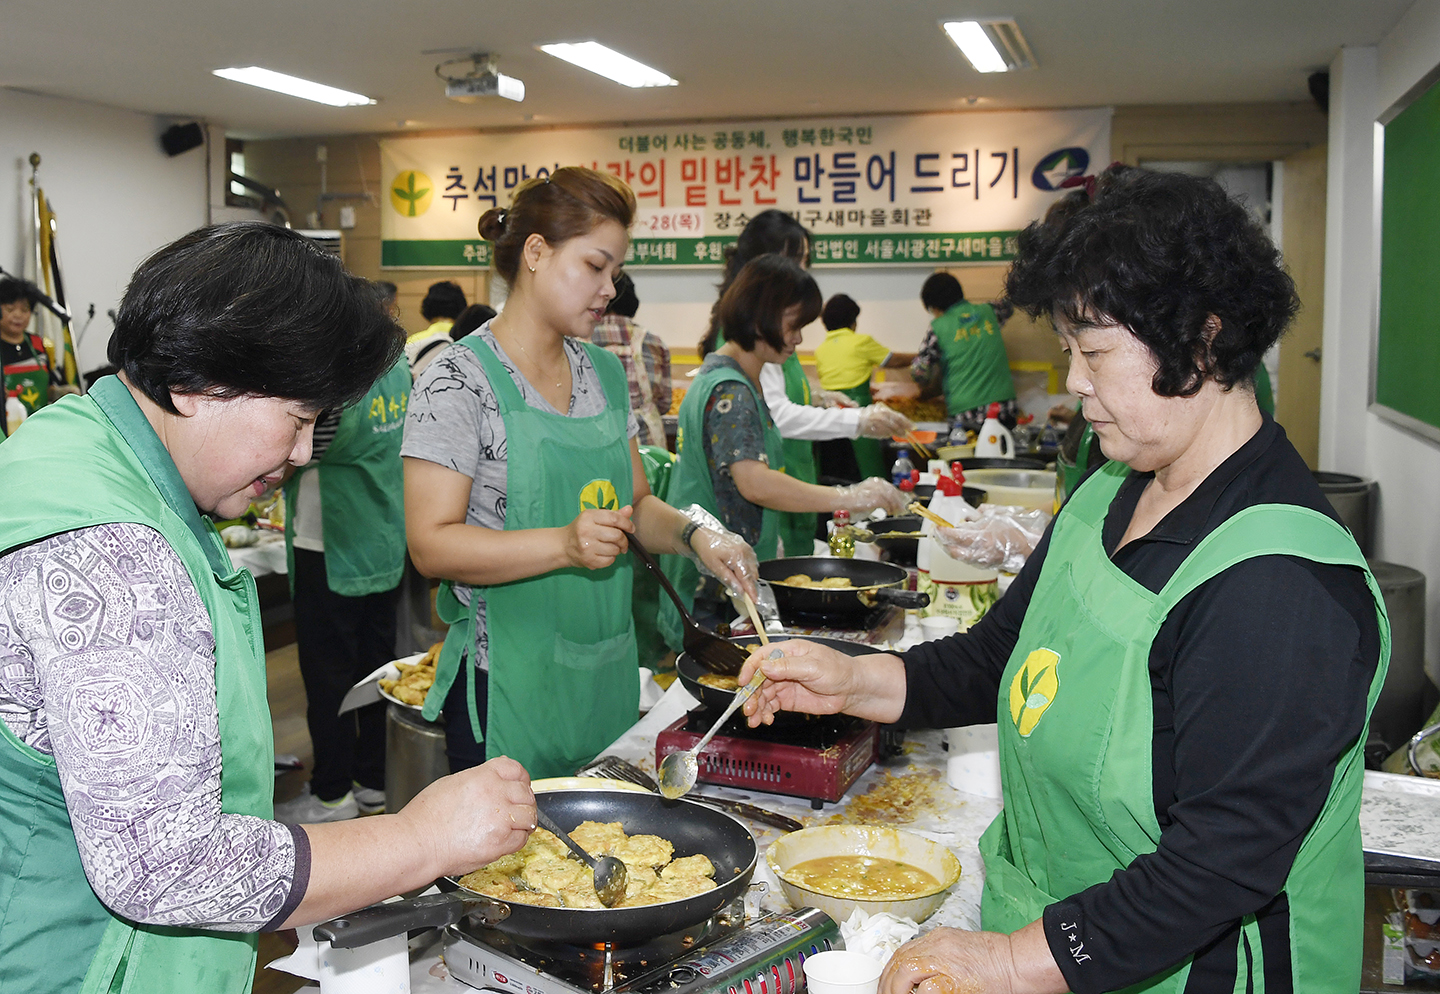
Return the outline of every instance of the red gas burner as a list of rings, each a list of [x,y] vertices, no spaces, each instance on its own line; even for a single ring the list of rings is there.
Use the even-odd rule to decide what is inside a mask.
[[[827,801],[836,803],[876,759],[878,752],[878,727],[872,722],[847,716],[816,717],[797,725],[749,727],[738,714],[717,733],[698,757],[698,781],[805,798],[818,810]],[[704,707],[695,709],[659,733],[656,744],[656,768],[668,753],[691,750],[719,716]]]

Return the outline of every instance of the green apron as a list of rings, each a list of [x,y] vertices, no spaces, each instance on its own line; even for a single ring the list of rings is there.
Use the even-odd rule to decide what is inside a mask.
[[[961,301],[931,323],[943,361],[943,384],[948,414],[952,417],[992,402],[1014,399],[1016,395],[999,321],[991,305]]]
[[[17,397],[25,408],[27,418],[49,403],[49,387],[51,379],[48,356],[43,340],[40,336],[26,333],[24,342],[29,345],[30,357],[4,366],[4,395]]]
[[[786,556],[808,556],[812,554],[817,525],[817,514],[813,512],[778,512],[780,536]],[[805,483],[815,484],[817,480],[813,443],[809,440],[785,438],[783,442],[783,472]],[[797,354],[793,354],[782,363],[787,397],[795,404],[809,405],[811,401],[810,386]]]
[[[487,759],[505,755],[519,761],[534,779],[572,774],[633,725],[639,715],[639,683],[636,638],[631,614],[632,563],[626,554],[602,570],[568,567],[510,583],[476,588],[485,599],[489,657],[487,733],[482,735],[475,703],[473,660],[464,665],[469,691],[471,729],[476,741],[485,741]],[[506,531],[564,527],[586,508],[619,509],[633,502],[633,469],[627,432],[629,387],[621,362],[605,350],[585,344],[606,394],[607,409],[589,418],[574,418],[530,408],[493,350],[477,335],[460,340],[479,358],[505,423],[507,452]],[[434,721],[474,642],[479,598],[463,607],[446,581],[436,601],[440,617],[450,624],[423,715]],[[462,721],[465,716],[448,714],[447,721]]]
[[[406,545],[404,518],[404,477],[400,453],[405,415],[411,384],[408,362],[403,358],[375,383],[365,397],[342,413],[335,435],[319,463],[297,471],[284,486],[287,506],[295,509],[301,476],[311,471],[319,474],[327,586],[333,593],[350,598],[391,590],[399,584],[404,568]],[[294,591],[294,515],[288,514],[285,529],[287,560],[292,596]]]
[[[885,466],[882,440],[873,438],[854,438],[851,442],[862,480],[874,477],[888,480],[890,476],[889,467]],[[862,408],[874,404],[870,379],[854,387],[839,391],[852,399]]]
[[[124,385],[115,377],[105,377],[84,397],[70,396],[36,414],[32,426],[0,447],[0,475],[19,492],[45,493],[45,500],[13,502],[0,529],[0,549],[6,550],[56,534],[106,523],[131,522],[154,528],[180,556],[207,609],[216,639],[216,700],[223,760],[221,812],[268,818],[273,816],[273,750],[260,617],[253,578],[246,570],[235,570],[212,524],[200,516],[168,454]],[[111,913],[95,896],[84,874],[53,758],[24,746],[0,723],[0,893],[0,990],[151,994],[250,991],[255,969],[257,935],[136,924]]]
[[[1257,366],[1254,376],[1254,385],[1257,404],[1261,411],[1273,417],[1275,410],[1275,403],[1271,379],[1267,368],[1262,364]]]
[[[678,414],[677,459],[671,476],[668,502],[679,509],[697,503],[719,519],[719,506],[704,449],[704,423],[705,407],[715,387],[722,382],[732,381],[742,383],[749,389],[765,426],[765,447],[769,468],[784,471],[785,448],[759,389],[740,372],[726,364],[701,369],[683,400]],[[700,576],[698,569],[689,558],[678,555],[660,556],[662,568],[688,609],[692,607]],[[678,653],[683,650],[683,629],[679,613],[668,597],[660,601],[659,629],[670,649]],[[773,559],[776,555],[781,513],[763,508],[761,536],[753,548],[759,560]],[[687,456],[687,440],[694,445]]]
[[[639,665],[654,670],[670,651],[659,629],[660,586],[654,574],[649,569],[633,569],[632,614],[635,624]],[[675,458],[674,454],[659,446],[641,445],[639,451],[651,493],[664,502],[667,498]],[[673,660],[669,666],[673,671]]]
[[[1172,608],[1190,591],[1236,563],[1255,556],[1288,555],[1365,570],[1380,625],[1381,657],[1368,695],[1367,716],[1383,683],[1390,651],[1389,629],[1381,595],[1352,537],[1327,516],[1290,505],[1260,505],[1243,510],[1201,541],[1160,593],[1154,595],[1119,570],[1104,552],[1101,535],[1105,514],[1129,469],[1113,461],[1097,472],[1072,496],[1057,520],[1049,552],[1000,686],[999,733],[1004,809],[979,840],[987,874],[982,897],[982,927],[1007,934],[1041,917],[1046,906],[1108,879],[1143,854],[1155,851],[1160,835],[1152,794],[1151,760],[1153,717],[1148,661],[1152,640]],[[1364,731],[1338,762],[1326,804],[1299,849],[1287,881],[1294,991],[1340,994],[1358,989],[1361,956],[1363,867],[1358,817],[1362,784]],[[1236,990],[1264,994],[1259,928],[1251,914],[1242,921],[1244,941],[1239,943]],[[1129,990],[1178,992],[1184,989],[1190,966],[1187,960]]]

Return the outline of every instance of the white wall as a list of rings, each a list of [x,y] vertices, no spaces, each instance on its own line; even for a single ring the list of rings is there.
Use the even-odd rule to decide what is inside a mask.
[[[1320,467],[1365,475],[1380,482],[1381,505],[1377,534],[1378,557],[1422,570],[1427,576],[1426,661],[1432,675],[1440,661],[1440,514],[1435,513],[1435,499],[1440,493],[1440,445],[1411,434],[1367,411],[1378,294],[1378,177],[1376,118],[1440,63],[1440,0],[1418,0],[1376,48],[1344,49],[1332,66],[1330,117],[1330,179],[1327,225],[1326,283]]]
[[[117,306],[134,267],[152,251],[206,222],[205,148],[201,147],[171,159],[161,149],[157,136],[172,122],[99,105],[0,89],[0,245],[0,264],[9,272],[21,274],[30,243],[30,153],[41,155],[40,184],[58,217],[57,244],[70,307],[76,316],[76,332],[84,325],[87,306],[94,302],[97,316],[80,344],[79,368],[83,372],[102,364],[111,326],[105,312]]]
[[[919,302],[920,287],[934,267],[812,269],[823,298],[842,292],[851,296],[861,306],[859,328],[895,351],[915,352],[930,322]],[[693,352],[706,328],[720,278],[719,271],[667,271],[656,269],[631,269],[641,305],[635,320],[661,337],[672,350]],[[817,320],[806,329],[802,351],[812,350],[824,340],[824,326]]]

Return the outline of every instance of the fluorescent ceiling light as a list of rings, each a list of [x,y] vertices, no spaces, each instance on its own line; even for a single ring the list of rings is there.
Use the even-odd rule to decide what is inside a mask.
[[[217,69],[213,71],[214,75],[234,81],[333,106],[358,106],[375,104],[376,100],[363,95],[255,66],[250,67]]]
[[[1034,57],[1014,18],[986,18],[974,20],[942,22],[942,27],[977,72],[984,73],[1002,72],[1036,67]]]
[[[594,41],[573,43],[557,43],[537,46],[541,51],[622,84],[634,88],[678,85],[678,81],[658,70],[654,69]]]

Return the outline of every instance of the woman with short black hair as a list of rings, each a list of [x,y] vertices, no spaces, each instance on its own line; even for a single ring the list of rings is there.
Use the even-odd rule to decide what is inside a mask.
[[[160,250],[139,266],[121,304],[109,355],[121,372],[40,411],[0,447],[0,474],[12,495],[0,531],[0,794],[0,857],[6,884],[0,909],[0,987],[29,991],[246,992],[255,974],[256,932],[325,920],[517,850],[535,824],[534,803],[523,768],[508,760],[436,782],[397,814],[350,822],[290,827],[273,822],[273,749],[259,611],[253,578],[233,567],[211,520],[236,517],[310,455],[313,425],[321,410],[355,401],[399,358],[403,334],[379,308],[374,290],[303,236],[280,227],[248,222],[201,229]]]
[[[946,984],[1022,992],[1287,990],[1347,994],[1359,989],[1364,879],[1358,819],[1367,718],[1385,678],[1390,638],[1383,602],[1365,560],[1281,428],[1259,410],[1249,377],[1297,310],[1295,289],[1265,231],[1212,180],[1116,166],[1100,176],[1093,202],[1077,201],[1022,232],[1006,291],[1019,308],[1051,319],[1071,362],[1068,380],[1108,459],[1068,500],[1004,597],[971,631],[907,651],[850,660],[815,644],[787,643],[784,659],[763,663],[769,680],[746,708],[753,721],[768,720],[778,707],[822,713],[847,712],[909,728],[998,722],[1004,810],[979,841],[986,866],[981,933],[939,928],[898,952],[881,979],[886,994]]]
[[[784,449],[761,387],[762,368],[787,361],[801,341],[801,329],[821,313],[821,296],[814,279],[790,257],[768,253],[752,260],[734,278],[716,307],[716,318],[725,331],[725,342],[706,357],[680,407],[678,457],[672,473],[668,501],[679,506],[697,502],[752,545],[762,560],[776,557],[781,512],[829,513],[843,509],[859,514],[882,507],[895,514],[907,501],[890,483],[875,478],[852,486],[821,486],[786,475]],[[722,592],[709,582],[697,593],[698,572],[680,557],[666,557],[665,568],[677,590],[706,616],[719,615],[724,607]],[[680,651],[683,640],[678,613],[669,601],[661,601],[660,629],[673,650]]]

